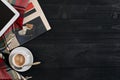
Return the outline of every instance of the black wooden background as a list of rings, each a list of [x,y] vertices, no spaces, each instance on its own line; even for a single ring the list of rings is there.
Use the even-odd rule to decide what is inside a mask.
[[[24,46],[28,48],[32,51],[35,58],[35,61],[41,60],[42,64],[41,65],[32,67],[29,71],[28,71],[22,74],[26,75],[33,76],[33,80],[120,80],[120,0],[39,0],[39,1],[48,20],[52,28],[52,30],[23,45]]]

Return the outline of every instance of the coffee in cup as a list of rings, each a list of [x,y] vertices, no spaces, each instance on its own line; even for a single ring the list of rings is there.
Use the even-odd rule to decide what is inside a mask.
[[[25,63],[25,55],[17,53],[17,54],[14,55],[12,61],[13,61],[13,65],[17,67],[22,67]]]
[[[25,62],[25,57],[21,54],[17,54],[14,58],[15,64],[18,66],[22,66]]]

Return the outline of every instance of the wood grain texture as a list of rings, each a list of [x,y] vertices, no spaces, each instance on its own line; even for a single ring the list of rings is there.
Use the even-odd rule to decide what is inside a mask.
[[[38,66],[34,66],[32,69],[22,74],[27,75],[32,75],[33,77],[34,78],[30,80],[119,80],[120,78],[120,25],[120,0],[39,0],[39,1],[48,20],[52,28],[52,30],[23,45],[24,46],[28,48],[33,52],[35,59],[35,61],[41,60],[42,64]]]

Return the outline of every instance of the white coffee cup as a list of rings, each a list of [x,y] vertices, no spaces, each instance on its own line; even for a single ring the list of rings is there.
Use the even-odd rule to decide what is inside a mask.
[[[12,62],[15,67],[23,67],[27,62],[27,58],[25,54],[23,53],[16,53],[12,58]],[[29,63],[29,62],[28,61],[28,63]]]
[[[23,72],[28,70],[28,68],[29,70],[31,66],[26,66],[24,65],[28,65],[33,63],[33,56],[30,50],[24,47],[18,47],[14,49],[13,49],[10,54],[9,57],[9,61],[12,68],[20,72]],[[22,68],[23,69],[18,69],[18,68]]]

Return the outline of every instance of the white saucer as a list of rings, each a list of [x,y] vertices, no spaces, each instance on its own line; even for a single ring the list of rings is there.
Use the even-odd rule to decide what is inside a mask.
[[[17,71],[20,72],[24,72],[30,69],[32,67],[30,66],[25,66],[21,68],[23,69],[19,69],[15,68],[12,62],[12,57],[13,57],[15,53],[22,52],[23,52],[28,55],[29,55],[30,60],[29,58],[30,64],[34,63],[33,62],[33,56],[31,52],[31,51],[24,47],[17,47],[19,48],[15,48],[14,51],[13,49],[9,56],[9,62],[12,68]]]

